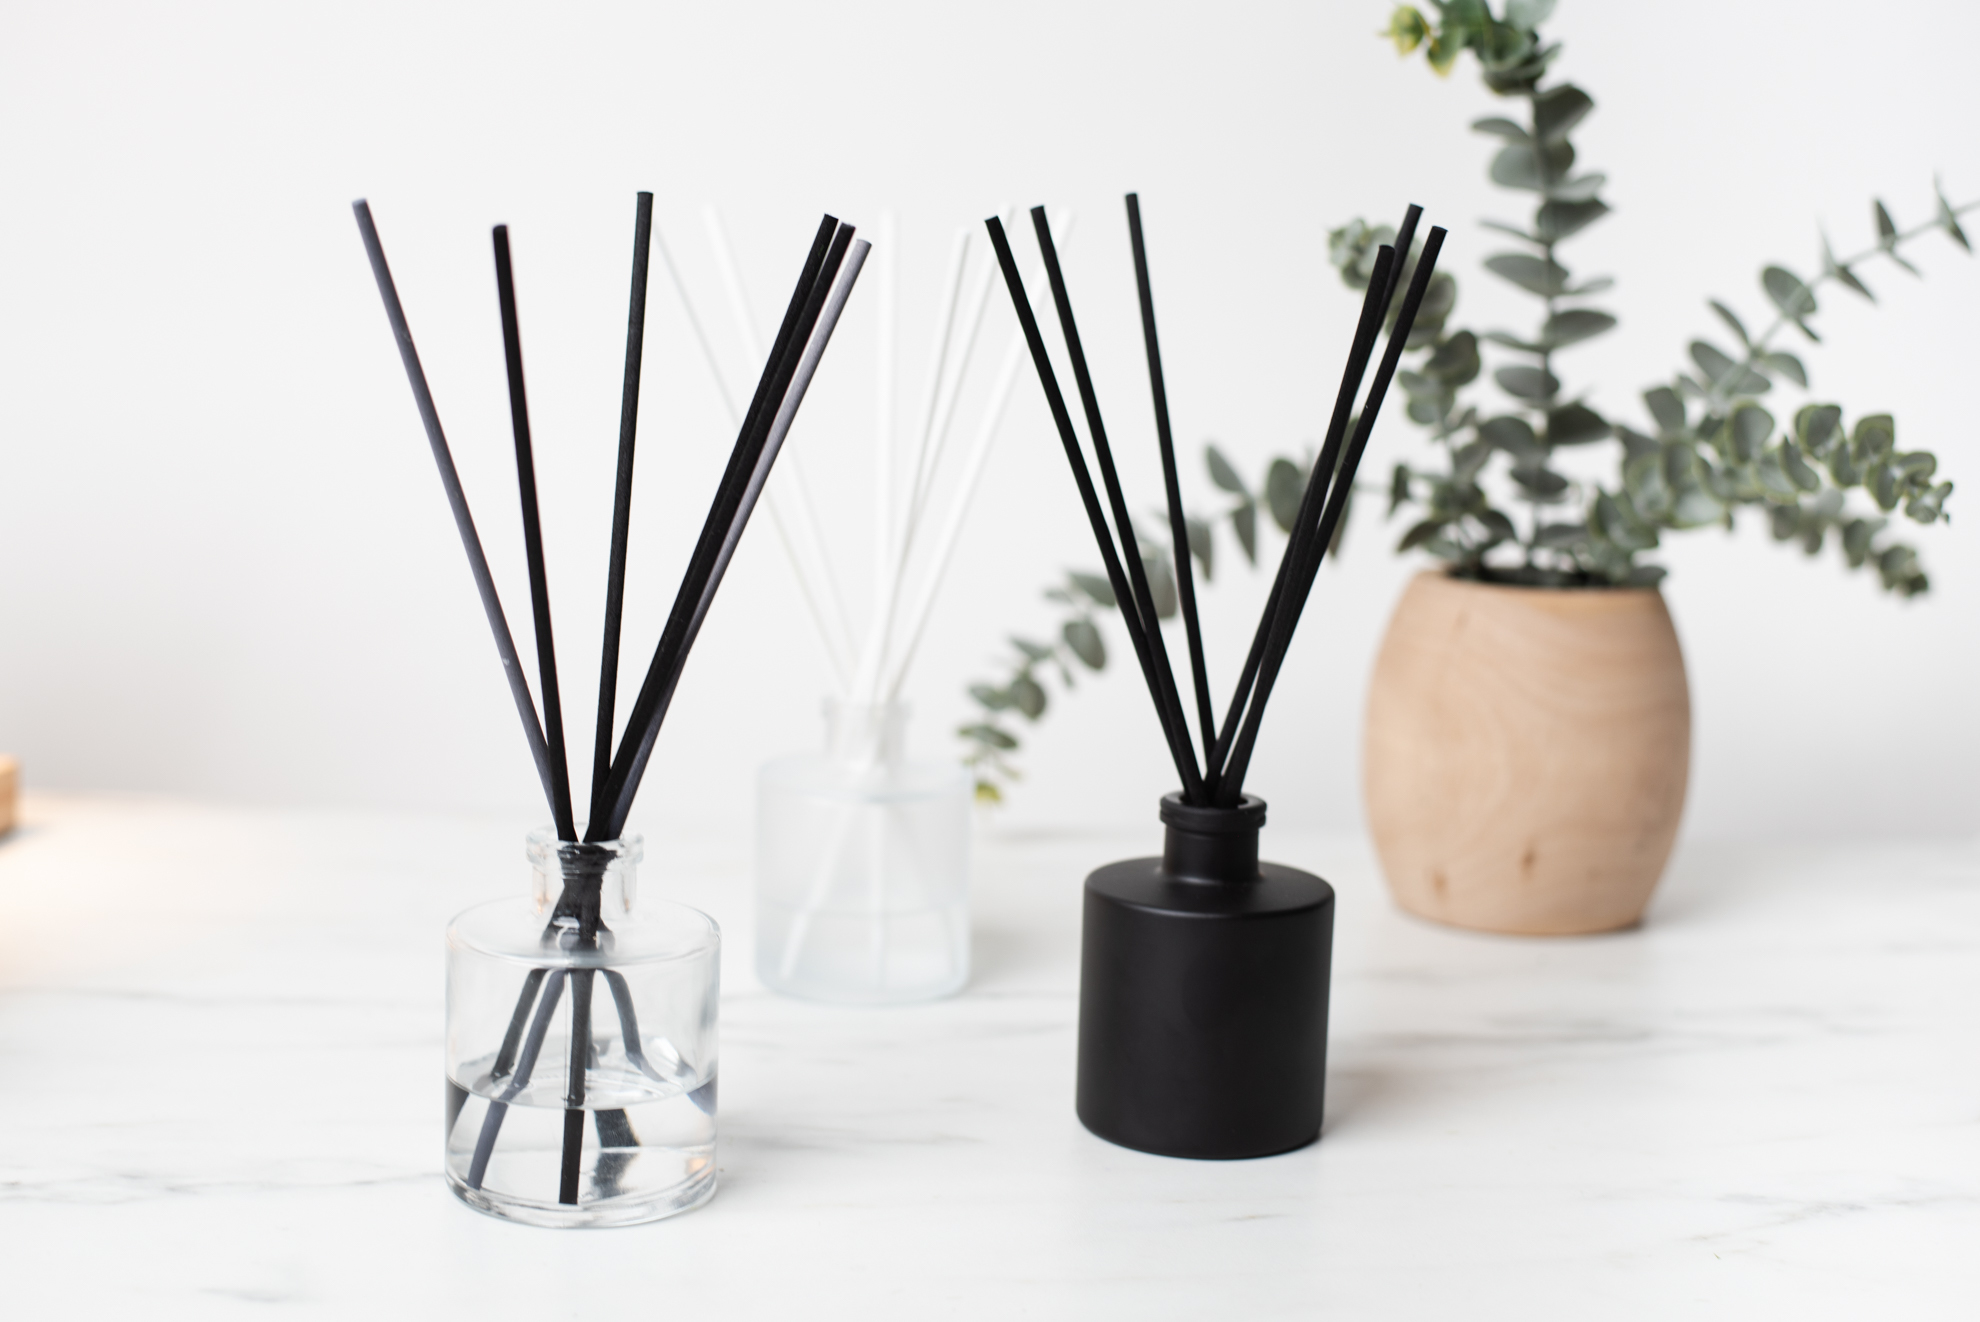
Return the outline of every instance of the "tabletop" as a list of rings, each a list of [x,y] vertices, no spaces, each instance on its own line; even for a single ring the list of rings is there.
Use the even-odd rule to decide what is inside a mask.
[[[1276,1317],[1546,1319],[1980,1317],[1980,850],[1971,842],[1682,847],[1644,926],[1603,937],[1520,939],[1446,930],[1404,916],[1387,900],[1366,841],[1266,827],[1265,855],[1325,875],[1339,890],[1326,1124],[1318,1144],[1266,1160],[1193,1163],[1122,1150],[1084,1132],[1072,1112],[1080,879],[1095,865],[1158,848],[1157,828],[1117,835],[981,833],[973,894],[975,975],[961,996],[913,1008],[843,1009],[774,997],[753,979],[747,842],[650,840],[640,882],[710,912],[724,928],[719,1194],[695,1213],[624,1231],[545,1231],[494,1221],[456,1203],[441,1178],[443,926],[460,907],[528,886],[520,820],[261,809],[144,798],[39,796],[0,851],[0,1305],[8,1317],[529,1316],[1084,1318]]]

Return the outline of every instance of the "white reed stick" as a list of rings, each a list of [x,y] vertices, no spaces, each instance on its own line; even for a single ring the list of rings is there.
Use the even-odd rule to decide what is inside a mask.
[[[1015,330],[992,388],[990,398],[937,540],[935,554],[908,618],[909,623],[902,652],[883,691],[885,701],[896,701],[932,613],[933,605],[959,537],[965,518],[1027,350],[1021,330]],[[1053,219],[1060,246],[1070,239],[1074,218],[1068,211]],[[1034,286],[1044,278],[1042,260],[1026,273],[1027,286]]]
[[[925,482],[911,494],[918,511],[924,509],[944,452],[948,430],[967,375],[974,348],[987,307],[997,264],[994,252],[986,252],[984,261],[978,271],[962,322],[964,337],[936,415]]]
[[[908,502],[897,533],[893,531],[894,519],[881,520],[889,530],[888,542],[877,568],[875,597],[865,642],[860,651],[853,691],[863,701],[872,701],[880,688],[885,655],[899,607],[905,570],[920,510],[914,494],[920,490],[947,361],[968,248],[969,230],[960,229],[952,249],[938,331],[931,349],[928,383],[914,447],[914,460],[907,488]]]
[[[895,431],[897,336],[897,295],[896,216],[891,210],[883,210],[876,219],[879,254],[876,285],[877,310],[875,364],[876,377],[874,455],[875,511],[872,601],[875,614],[889,591],[889,574],[892,567],[897,483]],[[857,679],[848,694],[858,692]]]
[[[802,464],[795,452],[785,458],[780,470],[786,477],[770,485],[768,493],[773,520],[832,663],[840,689],[846,691],[854,673],[852,633],[839,589],[820,535]],[[711,205],[703,213],[704,223],[747,356],[753,361],[762,358],[762,350],[748,302],[719,212]],[[741,417],[708,340],[691,312],[690,317],[733,424],[740,427]],[[683,303],[688,304],[685,289],[662,242],[662,253]]]

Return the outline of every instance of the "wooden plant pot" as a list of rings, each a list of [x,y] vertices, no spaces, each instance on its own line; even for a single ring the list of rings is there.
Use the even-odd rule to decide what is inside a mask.
[[[1680,821],[1688,775],[1691,712],[1683,657],[1669,613],[1657,590],[1533,588],[1472,583],[1431,571],[1416,576],[1399,600],[1378,656],[1369,693],[1364,754],[1365,800],[1377,851],[1396,901],[1413,914],[1461,927],[1516,934],[1572,934],[1613,930],[1638,922],[1666,863]]]

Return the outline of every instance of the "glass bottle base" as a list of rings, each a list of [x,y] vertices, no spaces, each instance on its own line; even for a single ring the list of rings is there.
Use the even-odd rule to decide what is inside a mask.
[[[675,1187],[660,1192],[628,1195],[572,1205],[521,1198],[470,1188],[450,1171],[447,1176],[450,1189],[462,1203],[490,1216],[532,1226],[555,1228],[623,1227],[657,1221],[698,1208],[712,1199],[718,1186],[713,1158],[708,1158],[706,1168]]]

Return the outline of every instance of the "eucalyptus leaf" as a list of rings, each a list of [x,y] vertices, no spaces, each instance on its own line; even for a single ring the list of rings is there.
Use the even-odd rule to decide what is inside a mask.
[[[1477,515],[1478,520],[1495,543],[1516,540],[1518,532],[1509,517],[1495,509],[1487,508]]]
[[[1550,469],[1534,467],[1516,467],[1511,470],[1511,476],[1529,496],[1544,499],[1558,498],[1569,489],[1570,483],[1566,477]]]
[[[1643,398],[1648,409],[1663,434],[1681,434],[1686,428],[1686,411],[1682,401],[1675,391],[1667,387],[1655,387],[1645,392]]]
[[[1726,433],[1729,438],[1730,453],[1741,462],[1750,463],[1759,459],[1775,425],[1773,416],[1757,405],[1745,404],[1735,409],[1727,420]]]
[[[1880,509],[1887,511],[1894,509],[1898,502],[1899,492],[1897,473],[1891,465],[1880,460],[1872,463],[1864,475],[1864,485]]]
[[[1049,660],[1053,649],[1048,646],[1014,635],[1009,640],[1026,658],[1029,662],[1036,663]]]
[[[1282,457],[1273,459],[1267,473],[1265,487],[1266,506],[1273,520],[1282,532],[1288,533],[1292,531],[1307,483],[1306,475],[1292,462]]]
[[[1956,212],[1945,196],[1939,181],[1935,175],[1934,182],[1934,193],[1938,211],[1939,222],[1950,238],[1969,254],[1973,252],[1972,245],[1959,224]]]
[[[1493,182],[1505,187],[1536,192],[1545,192],[1550,178],[1542,153],[1529,143],[1515,143],[1502,148],[1494,157],[1489,169],[1489,176]]]
[[[1814,405],[1810,404],[1797,411],[1794,424],[1795,436],[1803,448],[1809,453],[1818,457],[1825,457],[1831,445],[1842,436],[1841,409],[1834,405]]]
[[[977,703],[992,712],[1007,710],[1013,705],[1013,699],[1007,691],[989,685],[978,683],[970,686],[969,693]]]
[[[1453,472],[1458,482],[1471,483],[1495,450],[1490,441],[1481,437],[1459,448],[1453,455]]]
[[[1821,475],[1810,465],[1802,454],[1798,445],[1791,438],[1784,440],[1779,448],[1781,465],[1790,481],[1801,491],[1810,493],[1820,490],[1823,484]]]
[[[1557,0],[1507,0],[1504,12],[1506,24],[1530,33],[1551,16]]]
[[[1046,690],[1027,674],[1013,680],[1009,688],[1009,694],[1013,705],[1027,718],[1034,721],[1042,716],[1047,706]]]
[[[1403,536],[1396,548],[1398,553],[1407,551],[1425,543],[1438,533],[1444,525],[1443,520],[1427,519],[1412,526]]]
[[[1708,491],[1700,487],[1691,487],[1679,492],[1674,500],[1671,521],[1678,528],[1693,528],[1709,526],[1718,523],[1726,515],[1725,507]]]
[[[1474,121],[1470,127],[1476,132],[1502,138],[1511,142],[1524,144],[1533,141],[1525,128],[1510,120],[1502,117],[1487,117]]]
[[[1927,485],[1937,469],[1937,456],[1925,451],[1916,451],[1893,455],[1893,462],[1908,484],[1915,486]]]
[[[1512,415],[1503,415],[1480,423],[1477,430],[1481,438],[1518,459],[1535,458],[1546,454],[1532,426],[1525,419]]]
[[[1471,331],[1460,331],[1441,344],[1424,364],[1422,369],[1428,374],[1436,377],[1449,386],[1461,386],[1475,379],[1481,370],[1481,364],[1476,337]]]
[[[1570,549],[1586,542],[1588,533],[1585,523],[1551,523],[1539,526],[1534,540],[1536,545],[1557,549]]]
[[[1106,650],[1099,630],[1092,620],[1081,617],[1066,621],[1062,629],[1062,636],[1067,646],[1081,662],[1094,671],[1101,671],[1106,663]]]
[[[1104,609],[1116,608],[1117,600],[1110,582],[1106,577],[1072,570],[1069,575],[1074,586],[1090,600]]]
[[[1898,235],[1897,228],[1884,204],[1879,200],[1873,200],[1873,217],[1881,245],[1887,248],[1893,245]]]
[[[1560,383],[1551,373],[1540,367],[1514,365],[1498,368],[1493,378],[1504,391],[1517,397],[1538,402],[1549,399],[1558,393]]]
[[[1480,337],[1486,341],[1519,351],[1542,355],[1547,352],[1547,346],[1523,340],[1509,333],[1501,331],[1488,331]]]
[[[1501,253],[1487,257],[1483,264],[1489,270],[1507,280],[1533,293],[1544,296],[1555,296],[1563,293],[1568,277],[1567,269],[1548,259],[1527,254]]]
[[[1848,521],[1843,530],[1843,547],[1846,559],[1851,567],[1860,567],[1866,559],[1872,539],[1884,524],[1882,520],[1871,521],[1858,518]]]
[[[1751,349],[1752,345],[1751,339],[1741,320],[1724,304],[1716,300],[1708,300],[1708,304],[1733,332],[1741,346]]]
[[[1806,389],[1808,382],[1805,367],[1795,355],[1780,351],[1762,353],[1757,361],[1762,368],[1793,381],[1798,386]]]
[[[1617,319],[1609,313],[1592,309],[1565,309],[1547,319],[1542,328],[1542,340],[1551,347],[1559,347],[1575,343],[1604,333],[1617,325]]]
[[[1190,555],[1205,582],[1214,581],[1215,542],[1211,524],[1201,518],[1185,515],[1185,528],[1187,544]]]
[[[1540,238],[1547,241],[1560,241],[1578,232],[1607,214],[1610,209],[1606,204],[1591,197],[1585,200],[1572,201],[1553,198],[1538,207],[1535,218],[1535,231]]]
[[[1409,501],[1412,492],[1411,471],[1407,464],[1398,462],[1393,469],[1390,486],[1390,497],[1388,514],[1391,518],[1401,506]]]
[[[1825,232],[1821,238],[1824,270],[1845,285],[1872,303],[1876,301],[1873,293],[1857,276],[1850,267],[1840,262],[1835,257]]]
[[[1248,501],[1231,512],[1230,517],[1234,531],[1249,563],[1257,565],[1256,505]]]
[[[1230,493],[1248,497],[1248,490],[1240,476],[1216,445],[1212,443],[1205,446],[1205,459],[1212,482],[1221,489]]]
[[[1016,739],[1001,729],[986,723],[979,723],[960,727],[958,733],[966,739],[1003,751],[1015,750],[1019,745]],[[981,794],[983,786],[979,785],[977,793]]]
[[[1549,445],[1574,445],[1607,438],[1610,434],[1609,422],[1598,413],[1584,404],[1572,403],[1548,411],[1546,440]]]
[[[1553,142],[1564,138],[1594,107],[1594,102],[1585,92],[1571,84],[1562,83],[1554,86],[1536,95],[1532,101],[1536,133],[1543,142]]]
[[[1804,319],[1818,309],[1811,290],[1793,273],[1779,266],[1767,266],[1762,273],[1762,287],[1774,305],[1812,340],[1819,339]]]
[[[1152,553],[1143,552],[1142,561],[1151,604],[1158,619],[1171,619],[1179,610],[1179,594],[1169,558],[1165,550]]]
[[[1894,451],[1894,419],[1887,413],[1860,417],[1851,434],[1852,448],[1858,461],[1881,459]]]
[[[1771,388],[1771,381],[1741,364],[1708,342],[1697,340],[1689,346],[1691,356],[1710,387],[1736,395],[1750,395],[1762,393]]]
[[[1594,201],[1598,192],[1606,182],[1606,174],[1592,173],[1581,177],[1558,182],[1545,189],[1549,199],[1556,202],[1583,203]]]

